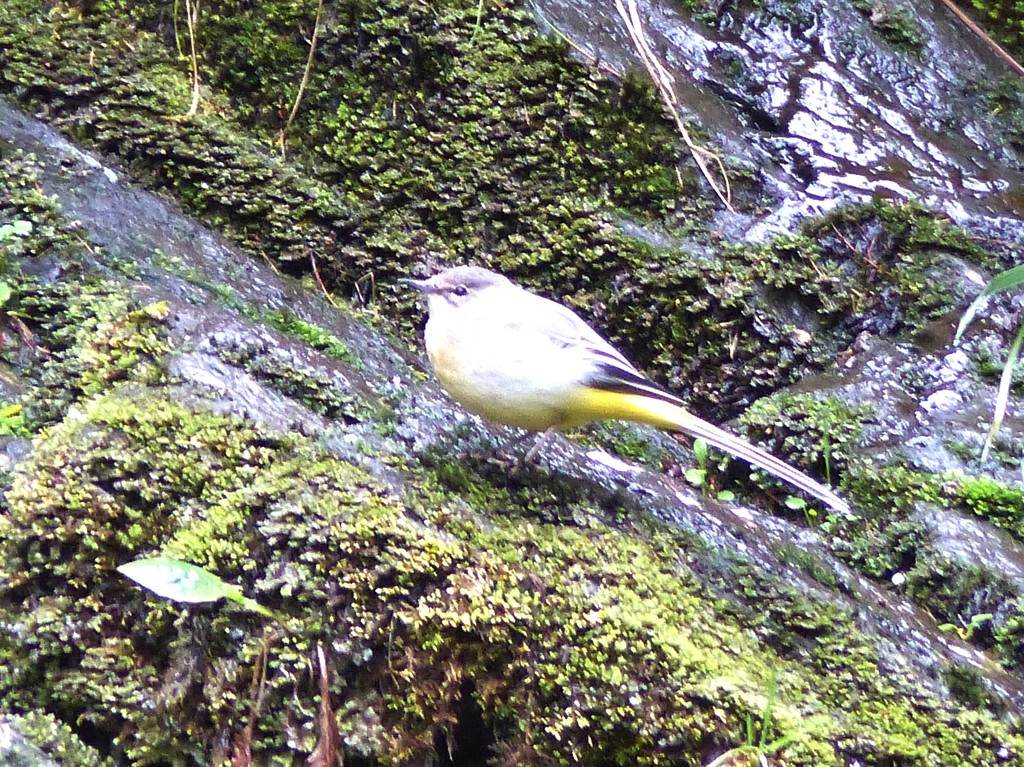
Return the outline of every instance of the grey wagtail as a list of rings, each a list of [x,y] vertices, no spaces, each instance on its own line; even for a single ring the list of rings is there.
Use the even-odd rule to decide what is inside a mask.
[[[570,309],[525,290],[499,274],[479,267],[452,267],[426,280],[402,280],[420,290],[427,298],[429,318],[425,330],[426,351],[437,376],[447,393],[466,409],[492,422],[550,434],[600,420],[626,420],[690,434],[729,454],[739,457],[814,496],[842,514],[850,514],[850,506],[830,489],[775,456],[687,412],[682,401],[642,376],[616,349]]]

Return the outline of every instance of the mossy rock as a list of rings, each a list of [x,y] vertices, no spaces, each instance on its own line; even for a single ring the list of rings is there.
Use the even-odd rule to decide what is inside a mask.
[[[97,397],[42,434],[33,455],[16,470],[0,532],[3,622],[19,630],[3,634],[1,650],[7,659],[0,686],[6,705],[27,710],[54,710],[111,738],[132,761],[183,765],[219,763],[248,721],[253,723],[252,748],[275,763],[312,748],[316,733],[315,688],[307,667],[318,642],[331,659],[331,691],[347,753],[392,764],[422,763],[444,742],[512,754],[535,763],[703,764],[702,755],[722,750],[742,734],[745,718],[763,713],[773,667],[781,663],[779,700],[773,700],[773,727],[794,737],[784,752],[790,764],[844,764],[844,752],[925,764],[939,752],[980,765],[1000,763],[992,743],[1010,743],[993,722],[946,708],[936,700],[909,706],[903,692],[884,679],[868,646],[836,631],[849,618],[811,605],[751,571],[747,587],[752,596],[774,590],[776,614],[761,625],[761,645],[746,610],[711,599],[673,536],[652,528],[574,527],[503,517],[505,508],[481,508],[478,518],[438,491],[399,498],[367,473],[325,454],[307,439],[257,428],[232,417],[204,413],[125,385],[117,394]],[[286,617],[280,626],[261,627],[259,617],[228,606],[179,608],[148,595],[114,572],[117,564],[158,551],[205,566]],[[262,652],[267,656],[263,697],[256,709],[251,696]],[[843,723],[826,715],[836,706],[847,712]],[[815,676],[827,667],[830,682]]]

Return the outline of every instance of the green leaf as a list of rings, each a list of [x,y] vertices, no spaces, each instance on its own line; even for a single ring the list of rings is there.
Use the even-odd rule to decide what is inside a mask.
[[[806,509],[808,505],[804,499],[794,496],[790,496],[785,499],[784,504],[786,507],[792,510],[797,511]]]
[[[685,473],[685,478],[688,483],[695,487],[700,487],[704,484],[706,477],[706,471],[698,468],[690,468]]]
[[[0,421],[20,415],[24,411],[24,406],[19,403],[0,406]]]
[[[238,587],[225,582],[213,573],[184,561],[165,557],[156,557],[127,563],[117,568],[119,572],[145,588],[164,598],[187,603],[202,603],[213,602],[223,598],[239,603],[251,610],[266,616],[272,616],[272,612],[252,600],[244,597]]]
[[[985,442],[980,461],[984,463],[993,444],[1006,412],[1009,397],[1013,371],[1020,353],[1021,347],[1024,342],[1024,325],[1018,331],[1007,357],[1002,373],[996,399],[993,420]]]
[[[215,575],[201,568],[184,561],[168,558],[158,557],[131,562],[117,568],[119,572],[160,596],[168,599],[190,603],[212,602],[220,599],[240,596],[239,589],[226,583]]]
[[[21,238],[31,233],[32,229],[32,223],[25,220],[16,220],[11,223],[0,225],[0,242],[8,241],[17,238]]]
[[[1004,271],[996,275],[986,286],[966,310],[958,325],[954,340],[954,344],[958,341],[969,324],[990,296],[1019,287],[1024,284],[1024,264]]]
[[[6,304],[13,294],[13,290],[8,282],[0,280],[0,307]]]
[[[978,613],[971,617],[967,628],[973,629],[977,628],[988,622],[992,621],[995,616],[993,613]]]

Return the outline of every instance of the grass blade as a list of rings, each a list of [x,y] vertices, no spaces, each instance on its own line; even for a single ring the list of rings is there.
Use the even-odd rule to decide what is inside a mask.
[[[969,324],[990,296],[1016,288],[1024,284],[1024,265],[1011,268],[996,275],[985,287],[966,310],[958,325],[954,340],[954,344],[958,341]]]
[[[984,463],[987,458],[997,432],[1001,424],[1006,412],[1013,373],[1024,338],[1024,324],[1019,329],[1012,345],[1009,351],[1007,360],[1004,366],[1001,377],[995,405],[995,410],[992,423],[982,451],[981,462]]]

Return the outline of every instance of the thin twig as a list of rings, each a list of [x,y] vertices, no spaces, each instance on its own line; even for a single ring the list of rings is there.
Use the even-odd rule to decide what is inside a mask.
[[[943,4],[963,23],[1001,58],[1009,66],[1020,76],[1024,76],[1024,67],[1018,62],[1003,48],[988,35],[951,0],[942,0]]]
[[[191,105],[185,115],[186,119],[194,116],[198,111],[200,96],[200,81],[196,41],[197,28],[200,9],[200,0],[186,0],[186,13],[188,25],[193,88]]]
[[[315,19],[313,32],[310,41],[309,52],[303,74],[297,94],[288,118],[279,135],[279,141],[282,157],[285,153],[285,145],[286,135],[297,115],[301,101],[309,81],[313,67],[318,40],[324,0],[319,0]]]
[[[312,268],[316,283],[322,291],[329,302],[333,306],[340,309],[340,307],[333,299],[327,289],[321,277],[315,257],[315,255],[311,250],[310,257]]]
[[[181,42],[178,24],[179,0],[174,0],[174,4],[172,10],[172,16],[175,45],[177,53],[179,57],[184,57],[184,53]]]
[[[672,77],[650,47],[644,31],[635,0],[615,0],[616,8],[624,21],[637,52],[656,86],[682,137],[702,174],[718,197],[728,210],[732,211],[730,182],[721,158],[715,153],[695,143],[682,119],[672,85]],[[724,184],[724,191],[707,166],[707,160],[713,160],[717,165]]]
[[[484,10],[485,0],[478,0],[477,12],[474,27],[469,42],[472,43],[475,39],[482,27],[482,19]]]

